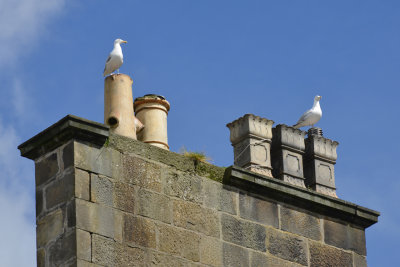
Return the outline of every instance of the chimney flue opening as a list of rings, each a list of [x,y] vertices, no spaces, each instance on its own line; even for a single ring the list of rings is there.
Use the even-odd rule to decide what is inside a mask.
[[[118,126],[119,122],[117,118],[115,117],[109,117],[107,123],[110,127],[114,128]]]

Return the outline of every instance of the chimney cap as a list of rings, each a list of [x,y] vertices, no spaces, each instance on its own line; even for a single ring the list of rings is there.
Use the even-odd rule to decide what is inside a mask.
[[[140,105],[144,103],[158,103],[164,106],[167,110],[168,112],[170,109],[170,105],[169,103],[164,96],[153,94],[147,94],[142,97],[137,97],[134,101],[134,108],[136,111],[136,108]]]

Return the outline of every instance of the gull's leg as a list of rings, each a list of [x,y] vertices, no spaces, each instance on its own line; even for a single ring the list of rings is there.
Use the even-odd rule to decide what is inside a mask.
[[[117,69],[117,74],[119,74],[119,69]]]

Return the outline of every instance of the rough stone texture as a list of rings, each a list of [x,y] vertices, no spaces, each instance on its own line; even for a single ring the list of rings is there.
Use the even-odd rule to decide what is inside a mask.
[[[162,224],[158,225],[159,237],[159,248],[161,251],[175,255],[178,255],[185,258],[196,262],[200,260],[199,252],[200,236],[196,233],[174,227]]]
[[[305,238],[290,234],[283,233],[279,231],[273,229],[269,229],[267,238],[268,248],[269,253],[278,257],[286,260],[304,265],[308,265],[308,252],[307,243]]]
[[[239,196],[239,203],[240,217],[267,225],[270,225],[278,228],[279,221],[278,214],[278,207],[276,203],[272,203],[268,201],[260,199],[256,197],[247,195],[241,193]]]
[[[293,209],[282,206],[280,207],[281,225],[282,230],[301,235],[318,241],[322,239],[320,219],[314,216],[308,214],[304,212],[297,211]]]
[[[164,190],[166,194],[172,196],[180,198],[184,200],[193,201],[193,202],[202,203],[204,198],[202,194],[202,178],[197,176],[193,176],[185,175],[180,173],[172,172],[165,172],[163,175],[165,185],[164,186]]]
[[[228,186],[225,186],[220,183],[212,181],[206,179],[203,182],[202,194],[204,197],[204,205],[211,208],[221,211],[236,215],[236,212],[238,204],[237,197],[238,193],[232,188]]]
[[[58,162],[57,153],[55,152],[35,163],[35,170],[36,186],[39,186],[46,183],[47,182],[57,174],[59,170]]]
[[[49,249],[49,266],[63,266],[63,264],[69,261],[75,257],[76,257],[76,239],[75,230],[67,235],[63,235],[63,237],[58,239],[57,240]]]
[[[151,266],[151,267],[155,266],[164,267],[188,267],[187,263],[188,262],[181,259],[167,254],[149,250],[148,253],[148,262],[146,266]]]
[[[144,218],[139,217],[135,217],[131,215],[125,214],[124,216],[123,239],[123,241],[133,246],[137,245],[145,247],[156,248],[156,237],[155,226],[154,222]]]
[[[353,266],[351,253],[345,252],[339,249],[334,248],[323,244],[311,241],[309,244],[310,248],[310,267],[338,267],[336,266],[345,267],[351,267]]]
[[[101,267],[103,266],[99,265],[89,262],[79,259],[77,261],[77,265],[75,266],[80,267]]]
[[[37,246],[39,247],[43,247],[51,241],[54,240],[62,234],[64,230],[63,227],[63,213],[61,209],[58,209],[53,212],[40,219],[37,223]]]
[[[227,243],[223,243],[223,266],[226,267],[239,267],[237,266],[244,267],[248,267],[249,265],[249,251],[241,247]]]
[[[74,141],[72,140],[66,144],[62,150],[62,162],[63,160],[64,169],[74,165]]]
[[[367,263],[366,258],[365,256],[359,255],[357,253],[353,253],[353,259],[354,267],[367,267]]]
[[[37,252],[37,267],[45,267],[45,249],[38,249]]]
[[[122,235],[122,214],[112,208],[81,200],[76,199],[76,226],[81,229],[94,233],[100,234],[104,236],[112,238],[121,239]]]
[[[134,248],[125,246],[120,243],[108,238],[94,234],[92,236],[92,261],[98,264],[111,267],[113,266],[117,267],[140,266],[144,266],[145,258],[145,251],[139,248]]]
[[[91,260],[91,234],[88,232],[78,229],[76,229],[77,257],[78,259],[82,259],[90,262]]]
[[[38,218],[41,214],[44,208],[44,206],[43,191],[41,190],[36,190],[36,215]]]
[[[200,242],[200,262],[209,265],[219,267],[219,266],[223,266],[222,257],[222,242],[218,239],[207,237],[201,237]]]
[[[158,192],[161,192],[162,185],[161,176],[161,168],[157,165],[136,157],[131,156],[127,155],[123,155],[122,160],[123,175],[122,176],[123,181],[129,183],[134,184],[147,189]]]
[[[144,190],[140,190],[138,193],[138,214],[143,216],[162,221],[168,223],[172,223],[172,203],[168,197],[164,195],[159,194]]]
[[[340,248],[352,250],[361,255],[366,255],[365,236],[365,231],[346,225],[328,220],[324,220],[324,239],[326,244],[329,244]]]
[[[110,206],[114,206],[113,205],[114,183],[108,178],[103,176],[100,176],[95,174],[91,174],[91,181],[90,200],[93,202]]]
[[[209,236],[219,237],[219,220],[217,212],[209,209],[206,209],[197,204],[185,201],[173,201],[173,219],[174,225],[198,232],[203,233]]]
[[[255,252],[251,252],[251,256],[250,265],[252,267],[299,267],[303,266],[301,265],[284,260],[275,257],[269,256],[267,256],[267,254]]]
[[[110,177],[119,177],[119,173],[121,164],[121,157],[119,152],[115,150],[106,147],[98,148],[85,144],[78,142],[74,142],[74,163],[75,167],[95,173]]]
[[[114,200],[114,207],[115,207],[122,210],[127,212],[134,213],[135,211],[136,196],[136,192],[135,188],[131,185],[125,183],[121,183],[117,182],[115,184],[113,202]]]
[[[232,216],[225,214],[221,214],[222,236],[223,240],[260,251],[266,251],[265,241],[266,235],[266,229],[261,225],[238,219]]]
[[[75,169],[75,195],[78,199],[79,198],[86,200],[90,200],[90,196],[89,187],[90,180],[89,173],[85,171],[79,169]]]
[[[73,198],[75,193],[74,179],[74,175],[71,171],[71,173],[67,173],[60,179],[56,180],[52,183],[45,189],[46,203],[46,209],[50,209]]]

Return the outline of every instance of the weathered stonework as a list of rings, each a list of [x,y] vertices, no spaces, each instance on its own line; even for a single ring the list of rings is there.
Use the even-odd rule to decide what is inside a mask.
[[[278,178],[284,181],[298,186],[305,187],[303,165],[303,157],[305,150],[305,145],[304,140],[305,132],[295,128],[280,124],[273,128],[272,149],[272,164],[274,177]]]
[[[73,266],[88,267],[111,266],[169,266],[173,267],[238,266],[267,266],[286,267],[315,266],[341,266],[366,267],[365,229],[376,222],[379,213],[348,202],[235,166],[226,169],[208,164],[196,163],[186,157],[134,140],[109,133],[106,126],[72,116],[68,116],[46,130],[20,146],[22,155],[35,160],[36,172],[37,260],[38,266]]]
[[[273,121],[250,114],[247,114],[242,117],[226,125],[230,130],[230,138],[232,145],[234,148],[234,164],[236,165],[267,176],[272,176],[271,169],[271,155],[270,151],[271,149],[272,129]]]
[[[304,164],[305,168],[306,184],[316,191],[335,197],[337,197],[336,193],[335,180],[334,166],[336,162],[337,156],[336,149],[339,143],[326,138],[309,133],[305,143],[306,145],[305,161]]]

